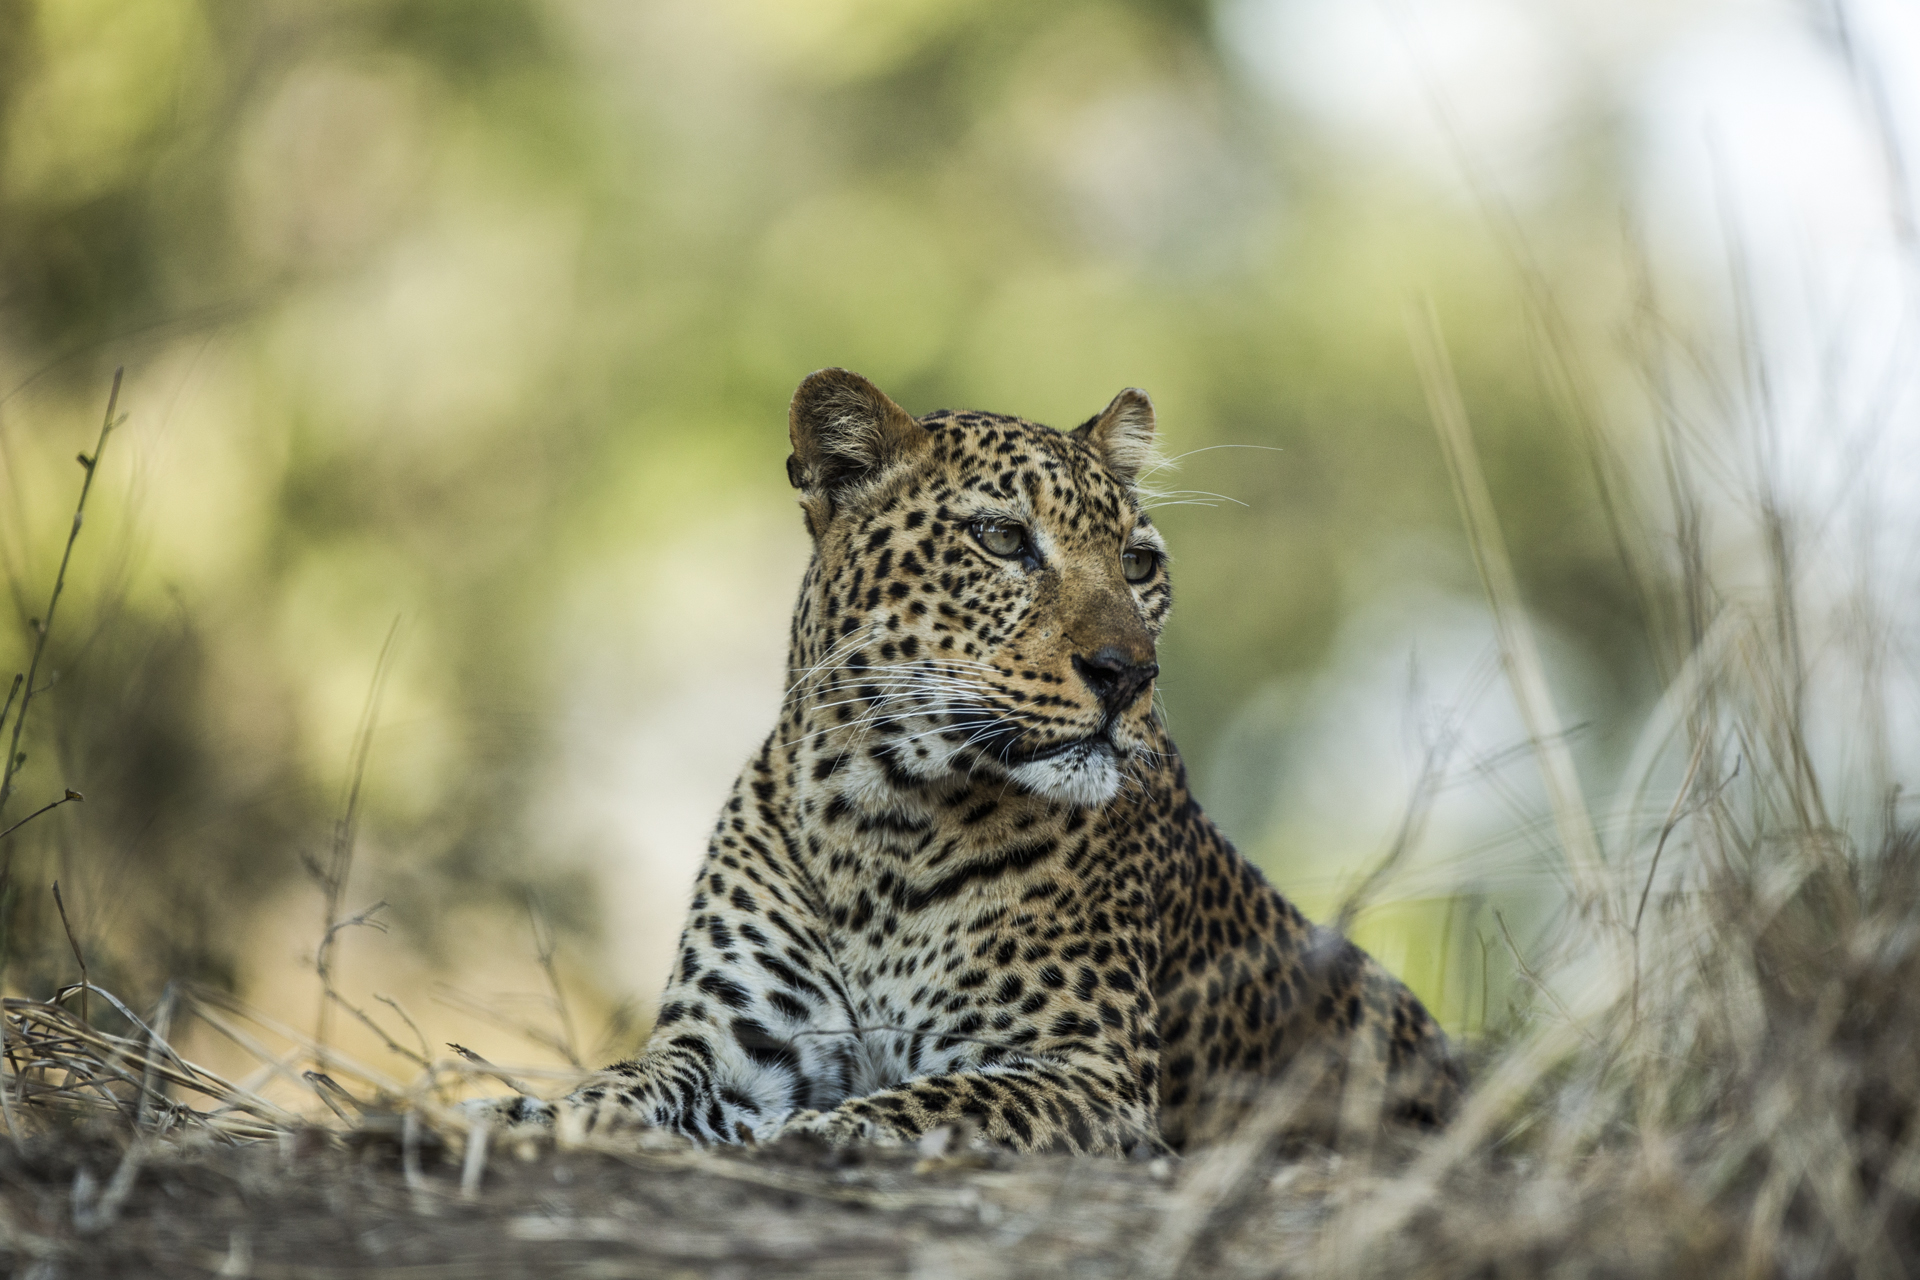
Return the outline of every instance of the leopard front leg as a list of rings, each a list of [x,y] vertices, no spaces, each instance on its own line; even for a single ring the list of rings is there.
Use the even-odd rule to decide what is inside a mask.
[[[742,1142],[769,1135],[796,1109],[833,1103],[844,1097],[849,1069],[845,1036],[830,1033],[846,1024],[846,1001],[823,945],[794,912],[773,909],[761,914],[738,905],[756,900],[754,894],[739,888],[704,893],[683,935],[681,954],[648,1043],[640,1056],[602,1070],[557,1104],[560,1128],[595,1134],[638,1126],[661,1127],[701,1142]],[[724,884],[727,877],[712,871],[709,882]]]
[[[648,1041],[640,1055],[597,1072],[566,1097],[549,1103],[523,1098],[500,1107],[506,1121],[552,1124],[563,1137],[603,1134],[644,1127],[665,1129],[703,1143],[743,1142],[772,1134],[789,1115],[802,1108],[832,1106],[847,1096],[851,1071],[848,996],[798,871],[784,859],[778,831],[730,816],[742,807],[736,804],[724,814],[700,874],[674,968]]]
[[[1036,1061],[1004,1068],[958,1071],[915,1078],[897,1087],[850,1099],[829,1110],[798,1112],[779,1129],[780,1135],[801,1134],[837,1145],[867,1141],[883,1144],[908,1143],[943,1125],[973,1127],[988,1140],[1019,1151],[1057,1151],[1110,1155],[1130,1154],[1143,1147],[1159,1155],[1167,1152],[1153,1117],[1152,1103],[1129,1078],[1112,1072]]]

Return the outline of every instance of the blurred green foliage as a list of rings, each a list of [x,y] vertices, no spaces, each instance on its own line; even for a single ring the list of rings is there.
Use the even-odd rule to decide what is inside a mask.
[[[538,883],[569,927],[598,928],[591,866],[555,856],[532,813],[597,607],[610,627],[650,602],[597,595],[600,582],[641,583],[713,524],[786,512],[784,405],[802,375],[829,363],[860,369],[914,411],[973,405],[1071,425],[1129,384],[1153,394],[1169,452],[1190,455],[1169,485],[1225,494],[1243,505],[1165,507],[1179,600],[1163,656],[1165,702],[1205,799],[1277,870],[1317,853],[1263,845],[1260,776],[1219,766],[1214,747],[1247,699],[1273,681],[1317,671],[1395,545],[1428,545],[1437,588],[1477,593],[1405,340],[1403,307],[1425,293],[1441,311],[1526,591],[1595,683],[1599,742],[1645,686],[1640,624],[1594,497],[1582,438],[1542,383],[1543,340],[1509,240],[1469,200],[1359,155],[1241,82],[1202,0],[873,0],[622,3],[615,0],[0,0],[0,518],[15,619],[0,656],[22,665],[110,369],[127,364],[130,419],[76,565],[73,613],[53,640],[63,678],[38,704],[17,818],[40,792],[79,785],[89,798],[14,838],[8,982],[43,986],[65,968],[38,896],[63,867],[108,977],[147,987],[172,974],[239,981],[243,920],[326,842],[354,721],[386,626],[404,615],[406,641],[370,783],[365,875],[423,947],[458,904],[509,903]],[[1559,152],[1527,213],[1532,259],[1576,336],[1606,322],[1612,149],[1600,114]],[[779,672],[748,672],[772,714]],[[776,544],[797,556],[800,521],[787,517]]]

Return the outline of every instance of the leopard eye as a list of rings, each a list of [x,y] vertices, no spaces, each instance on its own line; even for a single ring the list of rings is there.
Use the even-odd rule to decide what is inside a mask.
[[[1020,525],[1001,520],[984,520],[974,523],[972,530],[976,538],[985,549],[997,556],[1010,558],[1022,554],[1027,548],[1026,531]]]
[[[1127,549],[1122,556],[1123,573],[1129,582],[1137,583],[1145,581],[1152,576],[1158,564],[1159,554],[1150,548],[1142,547],[1133,547]]]

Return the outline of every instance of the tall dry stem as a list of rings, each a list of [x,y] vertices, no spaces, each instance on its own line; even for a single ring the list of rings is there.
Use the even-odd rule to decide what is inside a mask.
[[[21,691],[4,764],[0,764],[0,814],[4,814],[5,807],[15,788],[14,778],[25,758],[20,751],[20,744],[29,711],[37,693],[42,691],[36,680],[64,587],[73,549],[83,525],[86,505],[108,437],[118,422],[115,415],[125,368],[117,368],[114,374],[106,410],[93,455],[79,454],[78,460],[84,471],[84,479],[44,618],[29,620],[34,632],[34,643],[27,671],[16,678],[15,684]],[[6,872],[0,869],[0,884],[5,884]],[[0,715],[0,728],[4,728],[4,715]]]
[[[401,619],[395,618],[383,643],[356,730],[350,757],[348,783],[340,817],[336,820],[327,858],[323,864],[309,861],[308,868],[323,890],[324,914],[322,934],[315,952],[315,968],[320,987],[314,1038],[316,1064],[323,1072],[328,1065],[332,1007],[339,999],[333,981],[332,963],[337,936],[346,929],[363,925],[384,931],[385,926],[374,918],[386,905],[383,901],[343,921],[340,909],[350,875],[357,839],[362,788],[382,697],[401,630]]]

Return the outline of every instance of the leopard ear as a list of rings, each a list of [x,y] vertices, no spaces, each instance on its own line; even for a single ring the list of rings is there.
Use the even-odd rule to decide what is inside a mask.
[[[1137,388],[1127,388],[1118,394],[1103,411],[1073,431],[1073,436],[1088,444],[1123,484],[1133,486],[1152,456],[1155,416],[1151,401],[1145,392]]]
[[[801,491],[811,520],[823,522],[858,489],[929,444],[932,436],[910,415],[865,378],[846,369],[828,368],[809,375],[798,387],[789,407],[789,431],[793,452],[786,463],[790,483]]]

